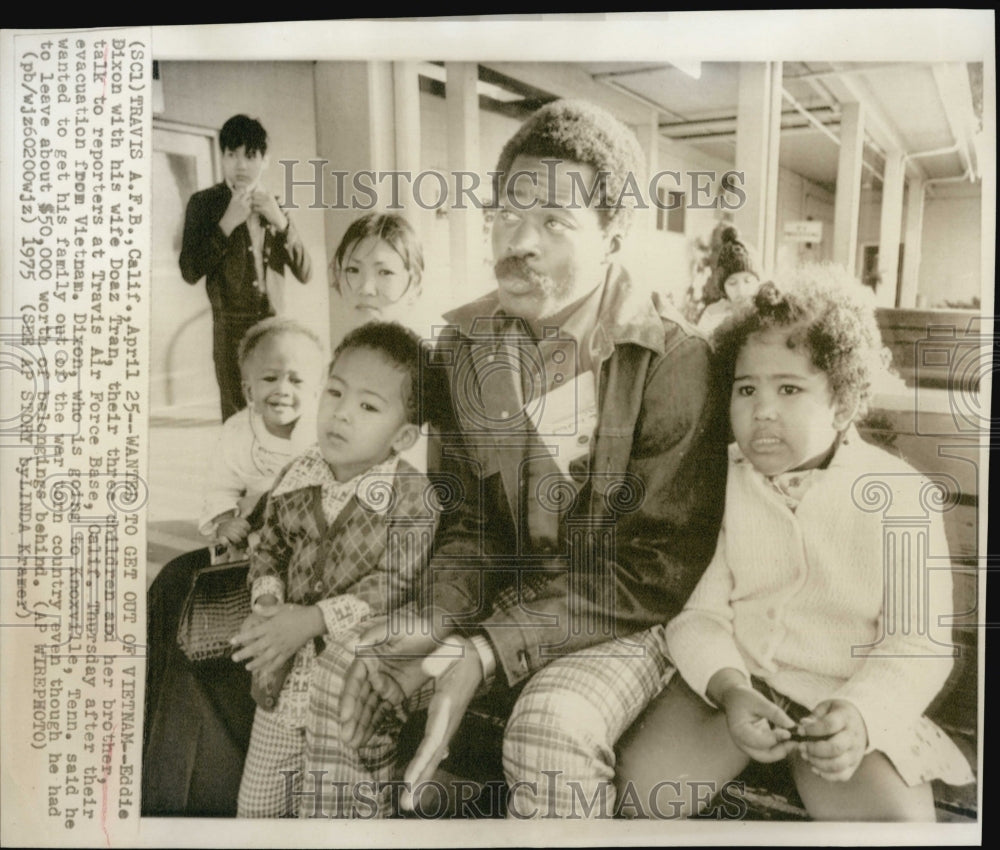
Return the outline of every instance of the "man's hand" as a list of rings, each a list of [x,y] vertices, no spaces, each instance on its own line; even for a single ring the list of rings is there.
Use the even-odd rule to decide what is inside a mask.
[[[435,634],[428,619],[419,617],[404,630],[399,630],[397,618],[390,634],[390,618],[382,617],[373,621],[359,639],[354,660],[346,673],[340,708],[342,739],[355,747],[364,745],[389,712],[401,716],[403,703],[432,677],[422,667],[424,660],[443,644],[444,638],[440,630]],[[462,651],[451,643],[450,653],[457,658]]]
[[[238,190],[233,192],[228,207],[219,222],[219,227],[227,237],[241,224],[246,221],[251,212],[251,193],[244,191]]]
[[[249,659],[245,669],[266,678],[278,672],[284,663],[309,640],[326,632],[326,626],[322,613],[318,606],[304,606],[288,603],[278,606],[277,611],[269,616],[264,615],[260,622],[248,626],[249,618],[239,633],[229,641],[240,649],[232,655],[234,661],[239,662]]]
[[[819,704],[810,715],[800,722],[801,734],[812,737],[823,737],[824,740],[806,741],[799,744],[800,755],[816,774],[830,781],[846,781],[851,778],[862,760],[868,745],[867,729],[862,715],[852,703],[840,700],[828,700]]]
[[[401,808],[412,811],[414,803],[412,790],[433,777],[441,761],[447,757],[449,744],[464,716],[471,701],[484,680],[482,662],[471,641],[465,638],[457,638],[450,647],[441,647],[425,659],[422,665],[423,672],[436,679],[435,692],[430,703],[424,735],[414,757],[404,772],[404,787],[400,799]],[[453,647],[459,647],[464,654],[456,659]]]
[[[276,199],[264,189],[260,188],[253,191],[250,201],[250,207],[253,212],[261,215],[279,231],[284,231],[288,223],[287,218],[279,207]]]

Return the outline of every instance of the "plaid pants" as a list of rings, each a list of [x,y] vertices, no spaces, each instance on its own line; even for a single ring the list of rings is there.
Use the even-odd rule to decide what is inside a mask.
[[[296,797],[294,793],[301,785],[301,775],[304,737],[302,729],[289,727],[284,720],[257,707],[237,802],[237,817],[250,818],[273,818],[294,816],[296,809]],[[292,772],[290,781],[283,772]]]
[[[355,657],[354,648],[362,629],[358,627],[350,632],[345,640],[329,642],[314,664],[305,742],[305,768],[299,796],[299,816],[303,818],[329,817],[354,818],[391,817],[395,812],[393,782],[401,779],[403,768],[397,757],[397,741],[402,719],[392,718],[370,738],[366,745],[355,748],[341,741],[340,700],[347,671]],[[432,688],[424,688],[412,697],[405,708],[408,712],[427,705],[432,692]]]
[[[509,786],[508,813],[514,817],[612,814],[614,807],[614,746],[618,739],[675,672],[667,659],[662,626],[628,637],[629,649],[619,644],[603,644],[557,660],[531,678],[515,705],[504,737],[504,769]],[[391,782],[401,779],[402,767],[397,757],[398,728],[383,729],[358,750],[340,741],[339,701],[345,674],[354,657],[352,645],[333,643],[316,660],[305,747],[305,768],[299,806],[299,817],[388,817],[394,813]],[[430,692],[415,696],[411,710],[425,706]],[[589,806],[595,795],[606,803]]]
[[[667,657],[663,628],[659,625],[624,640],[638,645],[625,655],[622,645],[608,642],[553,661],[530,680],[515,706],[506,728],[503,750],[504,769],[509,788],[508,816],[519,818],[542,817],[611,817],[615,807],[615,743],[675,673]]]

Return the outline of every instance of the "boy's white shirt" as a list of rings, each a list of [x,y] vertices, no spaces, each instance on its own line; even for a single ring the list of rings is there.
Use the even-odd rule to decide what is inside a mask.
[[[315,442],[315,418],[310,408],[301,415],[288,439],[275,436],[268,431],[261,416],[247,407],[232,416],[222,425],[222,432],[209,459],[199,530],[204,536],[211,537],[215,535],[219,517],[240,510],[241,500],[248,493],[267,493],[280,470]]]

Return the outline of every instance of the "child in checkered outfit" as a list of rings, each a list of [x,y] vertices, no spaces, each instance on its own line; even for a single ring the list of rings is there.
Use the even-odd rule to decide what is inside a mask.
[[[416,442],[419,432],[419,377],[420,343],[415,334],[394,323],[371,322],[349,333],[334,354],[317,417],[317,443],[283,470],[269,494],[260,542],[251,553],[250,581],[253,610],[232,642],[237,649],[232,658],[254,673],[254,698],[258,703],[238,801],[238,817],[278,817],[295,815],[309,705],[310,678],[316,656],[330,641],[354,639],[359,623],[403,606],[415,596],[428,560],[438,514],[425,477],[398,455]]]

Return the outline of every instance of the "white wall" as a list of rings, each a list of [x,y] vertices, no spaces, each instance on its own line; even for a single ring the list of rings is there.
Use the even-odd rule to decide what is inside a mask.
[[[684,191],[686,199],[685,232],[679,233],[655,229],[657,210],[654,206],[636,215],[650,217],[648,227],[637,221],[621,260],[635,275],[642,273],[654,289],[664,294],[680,307],[686,292],[692,281],[692,270],[698,255],[694,244],[699,240],[708,243],[711,233],[722,214],[722,209],[707,208],[712,202],[702,190],[709,185],[714,198],[717,183],[706,176],[696,176],[696,172],[724,173],[733,167],[733,163],[706,155],[681,143],[661,137],[657,154],[656,172],[676,172],[680,174],[679,182],[673,175],[662,176],[657,186],[666,191]]]
[[[777,245],[776,270],[780,272],[799,263],[828,261],[832,259],[834,216],[834,194],[785,168],[780,168],[778,184]],[[784,237],[785,222],[807,220],[822,222],[822,240],[817,243],[806,243],[789,240]]]
[[[981,255],[982,224],[981,217],[981,200],[978,192],[972,195],[949,197],[941,187],[939,196],[925,202],[923,221],[923,241],[918,290],[918,306],[945,306],[945,302],[968,301],[981,294],[982,284]]]
[[[917,307],[945,307],[947,302],[971,302],[972,297],[981,295],[982,283],[981,256],[982,225],[981,214],[981,186],[977,184],[940,184],[931,187],[925,198],[923,217],[921,254],[917,298]],[[862,244],[878,244],[880,228],[881,192],[863,189],[859,219],[859,255],[856,273],[860,274]]]
[[[492,289],[496,285],[491,270],[490,227],[483,212],[475,209],[453,210],[443,208],[439,210],[417,210],[419,225],[424,246],[426,274],[424,290],[425,297],[434,299],[439,313],[460,305]],[[452,170],[448,154],[446,99],[427,92],[420,92],[421,169],[438,171],[447,174]],[[450,278],[449,217],[455,215],[477,216],[483,219],[482,238],[478,251],[482,273],[478,280],[456,281]],[[479,110],[479,161],[474,165],[481,181],[478,196],[484,201],[492,195],[487,172],[494,170],[501,148],[520,126],[520,121],[496,113]],[[433,203],[438,191],[432,180],[427,182],[423,190],[426,202]]]

